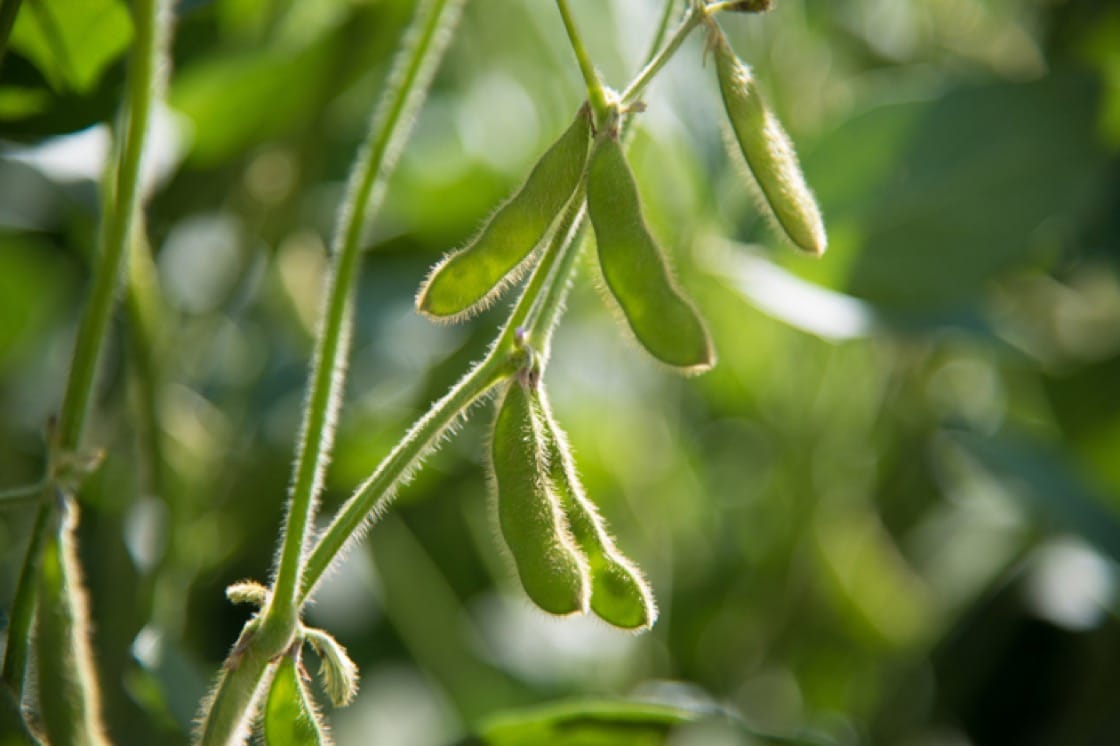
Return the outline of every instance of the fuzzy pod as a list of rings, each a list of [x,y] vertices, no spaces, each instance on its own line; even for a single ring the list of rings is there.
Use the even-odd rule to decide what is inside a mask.
[[[821,256],[827,248],[827,238],[821,212],[801,170],[793,143],[777,118],[768,108],[759,91],[750,68],[737,57],[725,38],[717,30],[713,40],[720,90],[735,138],[750,169],[778,223],[792,242],[803,251]]]
[[[589,588],[586,560],[575,546],[557,496],[549,479],[545,438],[537,418],[533,416],[531,397],[535,394],[515,379],[509,385],[499,404],[492,435],[491,470],[497,498],[497,508],[500,531],[513,559],[522,585],[529,598],[544,611],[559,615],[587,611]]]
[[[591,123],[588,109],[583,107],[569,127],[539,160],[520,189],[496,211],[478,234],[464,247],[451,253],[435,266],[417,294],[417,309],[427,316],[448,321],[458,321],[484,309],[498,296],[506,284],[506,279],[517,277],[516,271],[541,241],[576,189],[582,176],[590,143]]]
[[[715,354],[703,321],[695,307],[676,285],[665,257],[645,224],[636,183],[617,137],[607,134],[597,143],[592,154],[588,173],[587,204],[596,239],[599,261],[607,287],[617,302],[635,336],[648,352],[662,362],[689,372],[703,372],[714,364]]]
[[[587,497],[576,469],[566,435],[555,421],[543,390],[537,400],[537,412],[545,431],[550,480],[558,496],[573,537],[587,560],[592,583],[590,605],[595,614],[613,626],[638,631],[651,628],[657,617],[657,609],[651,589],[639,569],[619,551],[594,503]]]
[[[35,646],[39,699],[38,715],[47,741],[58,746],[100,746],[107,743],[100,717],[100,696],[90,647],[87,606],[74,544],[75,506],[67,499],[62,528],[44,544],[40,570],[36,619]]]
[[[302,678],[296,658],[285,654],[278,664],[268,692],[262,719],[265,746],[320,746],[331,743]]]

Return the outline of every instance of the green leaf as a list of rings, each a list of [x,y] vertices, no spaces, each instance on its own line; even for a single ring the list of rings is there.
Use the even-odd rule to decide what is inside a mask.
[[[522,585],[530,599],[546,612],[559,615],[585,611],[588,604],[588,584],[586,562],[574,544],[554,490],[548,479],[544,436],[539,421],[533,415],[528,388],[515,379],[509,385],[499,404],[491,441],[491,472],[497,503],[499,527],[515,563]]]
[[[116,0],[25,0],[12,32],[10,47],[35,64],[55,90],[86,93],[92,90],[106,68],[126,50],[132,38],[132,23],[126,7]]]
[[[587,198],[589,212],[596,236],[599,260],[607,285],[639,342],[657,359],[690,372],[703,372],[714,365],[715,357],[704,323],[693,305],[675,284],[663,254],[645,225],[635,180],[616,136],[606,136],[595,147],[589,168]]]
[[[483,726],[478,739],[487,746],[616,746],[657,746],[664,743],[675,727],[696,719],[695,713],[670,707],[640,703],[622,702],[588,701],[558,704],[498,717]]]
[[[356,695],[358,686],[358,669],[342,645],[328,633],[320,629],[308,628],[304,630],[308,643],[315,649],[321,660],[320,675],[323,686],[334,706],[339,707],[349,704]]]
[[[509,282],[515,281],[526,264],[525,260],[542,240],[575,191],[583,172],[590,141],[590,116],[585,106],[579,112],[571,125],[540,159],[519,191],[499,208],[476,237],[464,247],[450,254],[434,267],[417,296],[417,309],[432,317],[456,321],[471,315],[487,307],[498,297]]]
[[[278,666],[270,687],[264,715],[264,733],[266,746],[318,746],[329,742],[318,719],[299,673],[295,658],[285,655]]]
[[[1001,83],[954,91],[936,100],[886,106],[854,119],[822,141],[804,164],[831,219],[832,233],[852,234],[859,251],[849,273],[849,291],[886,308],[905,310],[945,310],[974,302],[995,278],[1011,270],[1046,260],[1062,248],[1090,207],[1107,161],[1096,135],[1099,89],[1091,78],[1069,73],[1056,73],[1028,84]],[[832,208],[834,203],[844,205],[846,214]],[[864,160],[873,166],[861,171]]]

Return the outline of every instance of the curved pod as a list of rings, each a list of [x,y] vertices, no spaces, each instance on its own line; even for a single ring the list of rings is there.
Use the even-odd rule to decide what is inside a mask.
[[[651,589],[638,568],[619,551],[595,505],[586,495],[574,463],[566,436],[555,420],[542,390],[537,403],[548,444],[549,478],[555,489],[575,542],[587,559],[591,580],[591,609],[602,619],[610,624],[625,629],[642,630],[651,628],[657,617],[657,610]]]
[[[586,611],[589,592],[586,561],[575,547],[557,497],[548,478],[544,436],[538,420],[533,416],[530,391],[515,379],[508,387],[499,405],[492,435],[491,470],[497,497],[497,508],[500,531],[513,558],[522,586],[531,600],[544,611],[560,615]]]
[[[735,137],[750,169],[777,221],[793,243],[802,250],[817,255],[823,254],[827,246],[827,238],[820,210],[801,170],[793,144],[779,121],[767,107],[759,92],[750,68],[737,57],[724,37],[717,32],[713,42],[721,93]]]
[[[579,112],[571,125],[540,159],[520,189],[494,213],[478,234],[464,247],[451,253],[435,266],[417,294],[417,309],[428,316],[449,321],[456,321],[483,310],[500,294],[508,280],[516,279],[518,269],[544,237],[573,194],[582,176],[590,143],[590,116],[585,106]]]
[[[703,322],[696,309],[675,284],[664,256],[645,224],[636,183],[616,136],[606,136],[595,145],[588,171],[587,203],[598,246],[598,255],[605,281],[639,342],[658,360],[690,372],[703,372],[714,364],[715,355]]]

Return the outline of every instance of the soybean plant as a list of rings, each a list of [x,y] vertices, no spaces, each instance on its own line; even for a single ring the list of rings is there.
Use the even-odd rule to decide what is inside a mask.
[[[580,480],[571,449],[549,403],[544,380],[551,342],[575,270],[588,217],[604,285],[626,321],[625,329],[656,361],[684,373],[701,373],[716,364],[716,352],[698,308],[684,293],[645,221],[636,182],[626,158],[626,143],[645,88],[695,29],[705,27],[732,132],[777,222],[796,246],[819,256],[827,244],[822,220],[786,132],[761,99],[748,68],[736,57],[716,22],[721,11],[758,12],[769,8],[769,0],[709,3],[691,0],[674,30],[669,31],[679,2],[668,0],[646,64],[633,81],[618,93],[602,84],[565,0],[555,2],[586,86],[587,100],[521,185],[465,246],[448,252],[423,282],[416,297],[417,311],[439,322],[460,322],[492,304],[523,278],[524,284],[488,353],[414,424],[317,537],[311,534],[344,382],[357,275],[366,225],[381,203],[392,170],[465,0],[421,0],[370,127],[368,140],[353,164],[348,195],[341,207],[307,395],[292,487],[271,586],[245,581],[227,588],[229,600],[257,607],[229,654],[201,711],[196,739],[202,744],[242,743],[258,710],[266,744],[327,744],[330,735],[306,682],[300,658],[305,644],[317,651],[325,692],[336,707],[354,699],[358,669],[330,634],[303,624],[303,611],[328,567],[383,513],[399,489],[472,406],[496,394],[497,407],[489,439],[489,468],[500,533],[527,597],[549,614],[593,613],[612,626],[648,630],[658,617],[652,589],[635,563],[620,550]],[[18,703],[22,697],[29,641],[34,636],[39,689],[65,693],[58,703],[45,696],[27,708],[53,744],[104,742],[83,623],[83,597],[72,543],[78,485],[61,466],[50,474],[12,616],[3,676]],[[160,52],[153,0],[137,3],[138,42],[131,64],[129,115],[109,189],[95,293],[79,338],[58,437],[57,463],[80,461],[82,425],[126,243],[143,225],[136,180]]]

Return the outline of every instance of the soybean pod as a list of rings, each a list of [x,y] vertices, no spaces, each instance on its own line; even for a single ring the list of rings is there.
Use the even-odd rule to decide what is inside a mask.
[[[450,254],[435,266],[417,294],[417,309],[428,316],[449,321],[458,321],[484,309],[499,295],[506,284],[516,279],[530,254],[542,240],[575,191],[582,176],[589,148],[591,127],[590,115],[585,105],[579,112],[571,125],[540,159],[519,191],[497,210],[478,234],[464,247]]]
[[[591,580],[591,608],[602,620],[620,628],[638,630],[651,628],[657,616],[657,608],[650,588],[639,569],[619,551],[594,503],[587,497],[576,469],[566,435],[555,421],[543,389],[538,396],[535,409],[543,425],[548,448],[549,477],[556,492],[576,543],[587,559]]]
[[[535,394],[518,380],[512,380],[499,404],[492,435],[491,469],[496,495],[500,531],[513,559],[522,585],[529,598],[544,611],[559,615],[586,611],[589,591],[586,561],[575,546],[557,496],[549,479],[544,435],[537,418],[533,416],[531,398]]]
[[[598,256],[606,284],[639,342],[657,359],[690,372],[702,372],[714,365],[715,355],[703,322],[696,309],[675,284],[664,256],[645,224],[636,183],[616,133],[604,133],[593,150],[588,174],[587,204],[598,247]]]
[[[319,717],[301,674],[299,662],[291,654],[283,656],[277,665],[265,705],[262,720],[263,733],[266,746],[322,746],[330,742],[320,722]]]
[[[802,250],[817,255],[823,254],[827,246],[827,239],[820,210],[801,170],[792,141],[761,96],[750,68],[737,57],[720,31],[712,31],[720,90],[735,138],[750,169],[778,223],[792,242]]]
[[[100,698],[89,640],[87,606],[74,546],[75,504],[68,498],[64,498],[62,524],[57,533],[49,538],[44,546],[40,571],[35,643],[39,699],[39,714],[47,740],[53,744],[72,744],[78,746],[97,746],[107,743],[100,715]]]

